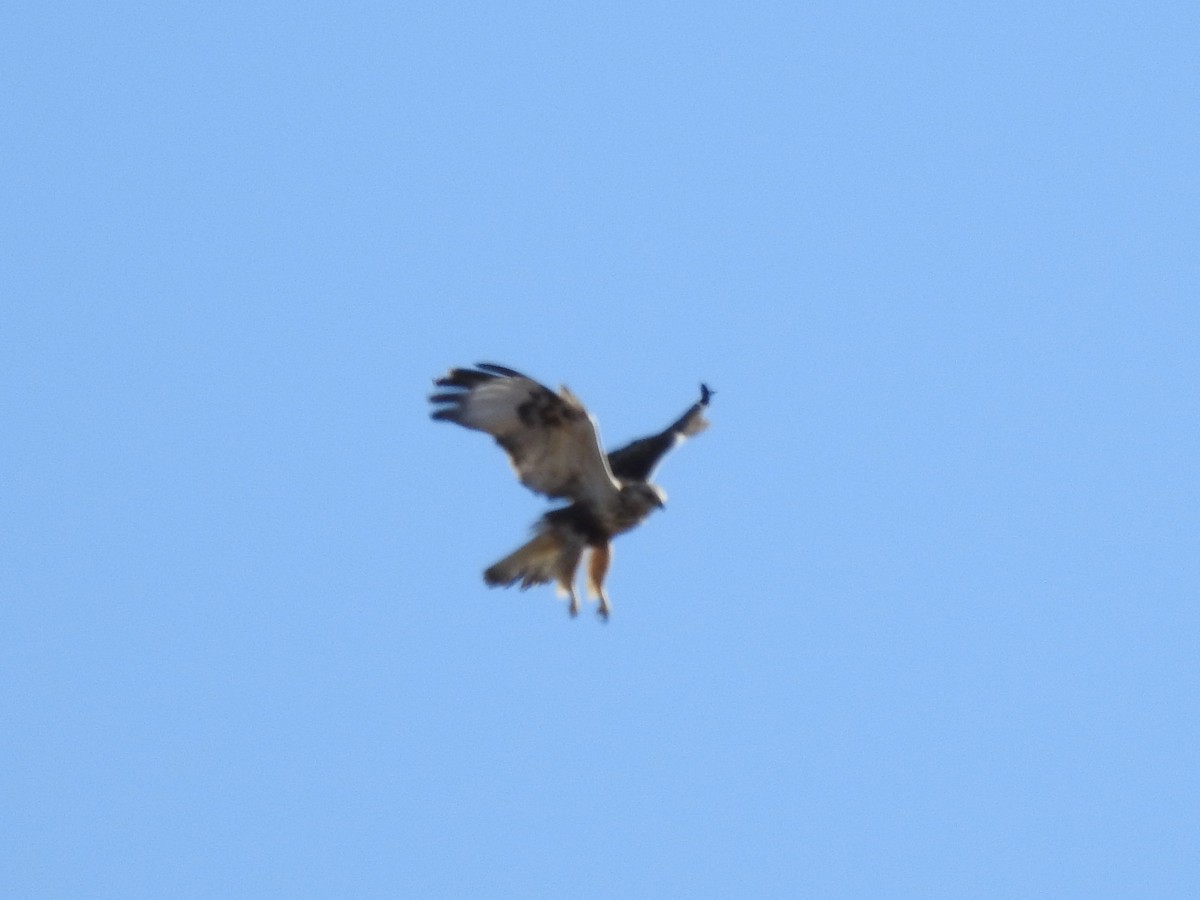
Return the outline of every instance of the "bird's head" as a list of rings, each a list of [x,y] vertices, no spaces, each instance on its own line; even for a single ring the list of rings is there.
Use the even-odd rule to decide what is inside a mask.
[[[640,515],[646,515],[655,509],[665,509],[666,495],[662,489],[648,482],[638,481],[624,483],[621,490],[623,499]]]

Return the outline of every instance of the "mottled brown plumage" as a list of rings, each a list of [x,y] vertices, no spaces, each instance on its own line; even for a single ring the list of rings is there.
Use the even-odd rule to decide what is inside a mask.
[[[594,421],[577,398],[564,386],[556,392],[510,368],[481,362],[475,369],[452,369],[434,384],[442,390],[429,398],[435,406],[432,417],[492,435],[506,453],[521,483],[548,498],[572,501],[566,506],[548,511],[535,526],[535,537],[483,573],[488,585],[528,587],[553,582],[570,601],[570,613],[576,616],[579,604],[573,581],[584,550],[591,551],[587,581],[589,594],[599,600],[598,613],[607,620],[612,606],[602,584],[611,559],[611,538],[633,528],[664,503],[664,494],[648,480],[660,460],[673,445],[709,426],[703,414],[713,392],[701,384],[701,399],[664,431],[633,442],[607,455],[603,452]]]

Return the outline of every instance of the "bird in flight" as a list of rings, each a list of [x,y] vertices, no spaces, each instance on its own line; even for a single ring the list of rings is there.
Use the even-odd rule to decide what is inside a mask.
[[[589,597],[598,600],[598,614],[607,621],[612,607],[603,583],[610,563],[612,538],[640,524],[654,509],[663,508],[666,494],[648,480],[663,456],[677,443],[708,428],[704,413],[714,392],[702,383],[700,399],[666,429],[604,454],[595,421],[579,400],[564,386],[556,392],[512,369],[482,362],[474,368],[454,368],[433,383],[441,390],[430,397],[433,418],[490,434],[505,451],[520,482],[534,492],[570,503],[547,511],[535,524],[533,538],[483,572],[489,586],[531,586],[555,582],[560,595],[569,598],[569,614],[577,616],[580,603],[574,586],[576,572],[585,550],[589,552],[587,587]]]

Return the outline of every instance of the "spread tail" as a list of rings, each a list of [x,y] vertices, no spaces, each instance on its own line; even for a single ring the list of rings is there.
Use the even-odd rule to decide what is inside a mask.
[[[491,586],[511,586],[519,582],[522,591],[534,585],[556,582],[560,594],[574,598],[573,580],[583,550],[581,543],[562,531],[555,529],[543,529],[525,544],[484,571],[484,581]]]

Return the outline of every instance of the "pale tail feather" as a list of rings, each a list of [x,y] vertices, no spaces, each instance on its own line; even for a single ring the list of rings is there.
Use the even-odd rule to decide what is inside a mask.
[[[519,581],[522,590],[534,585],[557,582],[560,594],[566,594],[579,561],[581,549],[576,543],[564,539],[561,533],[554,531],[543,531],[515,551],[488,568],[484,574],[484,581],[491,586],[511,586]]]

